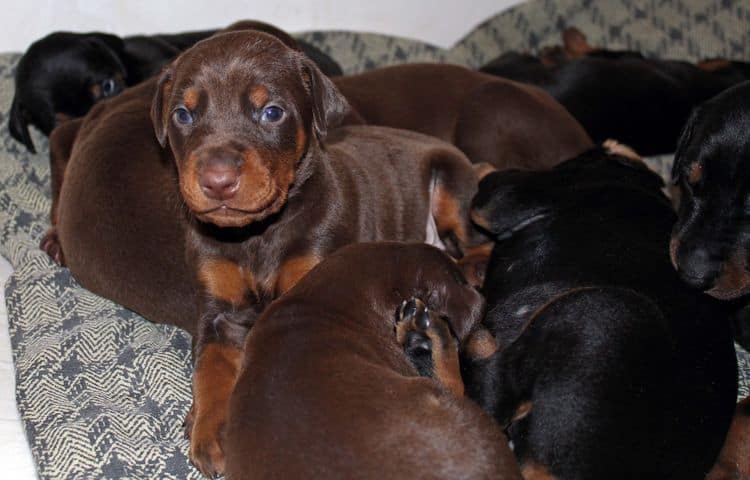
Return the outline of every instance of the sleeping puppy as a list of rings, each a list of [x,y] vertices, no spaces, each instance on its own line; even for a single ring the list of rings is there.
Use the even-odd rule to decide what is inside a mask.
[[[736,360],[725,305],[707,296],[697,295],[681,282],[670,264],[666,246],[675,216],[662,191],[662,180],[639,162],[595,149],[544,173],[509,171],[490,174],[482,180],[472,208],[472,218],[494,236],[496,242],[484,286],[488,313],[484,322],[496,338],[497,353],[484,343],[482,351],[470,344],[466,377],[470,394],[506,428],[526,478],[591,479],[702,479],[714,463],[729,428],[737,395]]]
[[[724,90],[750,77],[750,64],[717,59],[694,64],[681,61],[644,58],[639,52],[606,50],[590,46],[581,32],[569,28],[564,34],[564,47],[544,50],[539,57],[512,52],[504,55],[482,67],[481,71],[502,77],[539,86],[563,105],[581,124],[595,142],[599,143],[608,138],[615,138],[630,146],[643,155],[654,155],[674,152],[682,127],[689,116],[692,108]]]
[[[118,94],[125,88],[136,84],[158,72],[164,64],[197,42],[214,34],[218,30],[207,30],[174,34],[161,34],[150,36],[136,36],[121,38],[115,35],[97,32],[87,33],[55,32],[33,43],[19,61],[15,77],[16,92],[11,107],[9,125],[11,136],[23,144],[32,152],[36,151],[28,129],[29,124],[34,125],[47,137],[56,124],[85,115],[95,103]],[[341,69],[335,61],[312,45],[294,39],[276,27],[257,21],[239,21],[226,30],[249,29],[264,31],[300,48],[317,63],[327,75],[341,75]]]
[[[227,479],[458,479],[521,479],[518,468],[500,428],[485,413],[464,396],[456,349],[481,320],[483,301],[480,294],[466,283],[452,259],[429,245],[382,242],[347,246],[327,258],[259,317],[246,343],[243,366],[232,397],[226,437]],[[420,366],[427,366],[432,379],[420,376]]]

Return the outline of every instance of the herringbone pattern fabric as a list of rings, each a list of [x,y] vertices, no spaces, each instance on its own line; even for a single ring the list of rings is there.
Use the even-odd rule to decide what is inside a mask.
[[[17,399],[41,479],[139,478],[174,479],[201,478],[186,459],[187,441],[182,439],[181,424],[190,402],[190,338],[175,328],[153,325],[131,312],[82,289],[65,269],[58,268],[36,247],[48,224],[50,186],[47,141],[37,136],[34,141],[41,153],[33,155],[9,137],[5,126],[13,92],[12,77],[18,55],[0,55],[0,253],[17,268],[6,288],[11,337],[17,369]],[[406,39],[348,32],[313,32],[300,35],[334,56],[348,73],[395,63],[418,61],[448,61],[476,67],[507,49],[531,50],[558,42],[560,31],[571,24],[580,27],[594,44],[634,48],[659,56],[694,59],[719,55],[750,60],[747,24],[750,0],[651,0],[535,0],[490,19],[465,37],[454,49],[446,50]],[[750,357],[740,352],[742,395],[750,395]],[[664,175],[668,174],[669,158],[653,159],[652,166]]]

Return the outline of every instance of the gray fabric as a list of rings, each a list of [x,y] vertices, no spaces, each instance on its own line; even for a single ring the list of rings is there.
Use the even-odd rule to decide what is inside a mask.
[[[13,90],[12,75],[19,55],[0,55],[0,253],[17,268],[6,287],[7,303],[14,357],[17,368],[17,400],[41,478],[201,478],[186,459],[188,442],[182,438],[181,424],[190,402],[190,340],[188,335],[174,328],[151,324],[133,313],[79,287],[67,269],[58,268],[36,247],[48,225],[50,186],[47,141],[37,135],[34,140],[40,153],[32,155],[8,136],[6,125]],[[717,55],[747,59],[749,0],[738,2],[727,0],[665,0],[658,2],[633,2],[629,0],[536,0],[494,17],[470,33],[450,51],[406,39],[348,32],[311,32],[300,35],[338,59],[347,73],[408,61],[448,61],[476,67],[507,49],[533,49],[558,42],[560,30],[571,24],[582,29],[594,44],[637,48],[659,56],[695,59]],[[740,352],[742,396],[750,394],[750,358]],[[652,164],[661,174],[668,174],[669,158],[653,159]]]

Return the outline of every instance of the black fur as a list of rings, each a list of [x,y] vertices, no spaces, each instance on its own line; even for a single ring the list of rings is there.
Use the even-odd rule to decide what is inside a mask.
[[[474,202],[474,214],[496,239],[484,287],[488,303],[485,324],[496,336],[500,350],[486,360],[468,360],[465,372],[469,393],[506,426],[520,463],[543,465],[557,479],[702,479],[711,467],[723,443],[733,412],[737,390],[737,369],[726,305],[695,293],[682,284],[670,264],[667,247],[674,214],[661,190],[664,182],[642,164],[595,149],[546,172],[498,172],[484,178]],[[524,418],[510,422],[522,403],[531,402],[531,412]]]
[[[119,94],[124,88],[134,85],[155,74],[171,59],[197,42],[214,34],[217,30],[207,30],[166,35],[120,37],[110,34],[95,32],[89,33],[55,32],[33,43],[19,61],[15,78],[16,91],[10,112],[9,125],[11,136],[26,146],[30,151],[36,152],[29,130],[29,124],[36,127],[47,137],[56,124],[68,118],[83,117],[97,101]],[[331,57],[308,43],[297,41],[299,48],[318,64],[324,73],[330,76],[342,74],[341,68]],[[113,88],[99,95],[94,94],[94,86],[103,87],[104,82],[112,82]]]

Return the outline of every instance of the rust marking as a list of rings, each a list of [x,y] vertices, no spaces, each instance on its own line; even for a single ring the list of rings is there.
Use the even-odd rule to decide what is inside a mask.
[[[692,185],[696,185],[702,180],[703,176],[703,166],[699,162],[695,162],[691,164],[688,174],[688,182]]]
[[[433,193],[432,206],[431,210],[440,236],[443,236],[451,232],[455,235],[460,245],[464,246],[469,242],[468,233],[466,230],[466,221],[462,215],[461,204],[457,198],[441,184],[437,184]]]
[[[249,97],[251,102],[255,108],[259,109],[264,106],[268,102],[269,98],[269,93],[267,89],[263,86],[257,85],[250,89]]]
[[[555,478],[549,471],[545,466],[538,464],[534,462],[527,462],[522,466],[521,471],[522,476],[526,480],[555,480]]]
[[[320,258],[314,255],[303,255],[290,258],[284,261],[279,270],[276,282],[275,292],[277,296],[281,296],[293,287],[305,275],[320,262]]]
[[[246,296],[248,292],[253,291],[254,280],[251,272],[232,261],[224,258],[209,258],[202,261],[198,270],[198,275],[199,281],[204,287],[209,294],[215,298],[225,301],[235,306],[241,306],[246,300]]]
[[[224,458],[219,439],[228,415],[229,400],[237,379],[243,358],[242,350],[228,344],[208,343],[200,350],[193,377],[193,405],[194,421],[191,433],[191,445],[190,452],[191,460],[204,472],[213,470],[217,473],[224,473]]]
[[[189,88],[184,91],[183,96],[183,103],[186,108],[191,111],[195,109],[198,105],[199,100],[200,96],[200,92],[195,88]]]

